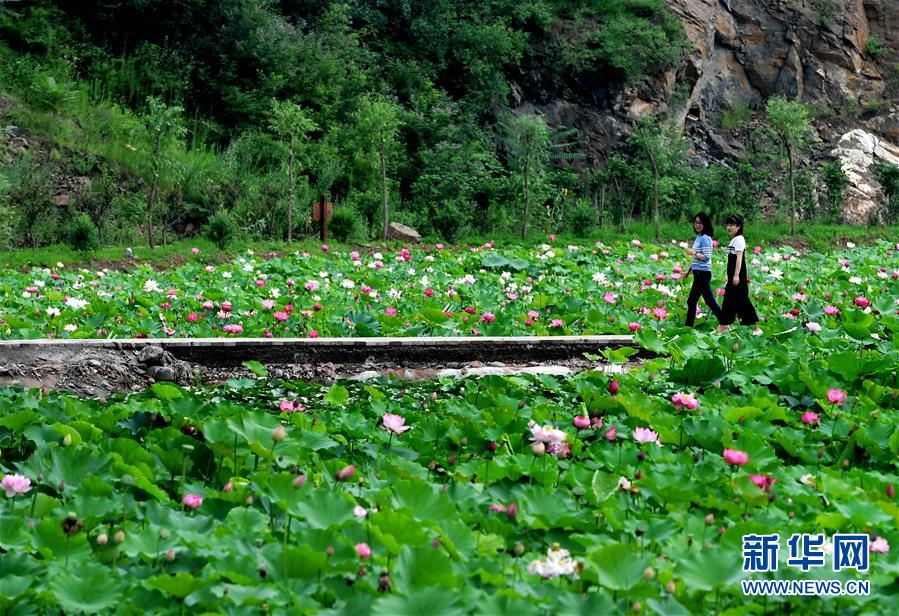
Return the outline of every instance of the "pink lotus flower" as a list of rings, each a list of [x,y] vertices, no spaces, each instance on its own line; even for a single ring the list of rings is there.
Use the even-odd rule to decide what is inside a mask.
[[[531,441],[546,443],[560,443],[565,441],[567,437],[565,432],[557,429],[548,424],[541,426],[531,419],[528,425],[532,433]]]
[[[336,479],[340,481],[345,481],[349,479],[354,475],[356,470],[353,465],[349,465],[337,471],[335,474]]]
[[[590,427],[591,423],[589,417],[579,415],[574,417],[573,424],[576,428],[581,429],[586,429]]]
[[[647,428],[636,428],[633,432],[633,438],[639,443],[655,443],[660,446],[661,446],[657,433]]]
[[[870,300],[863,296],[860,296],[855,298],[854,302],[856,306],[863,308],[867,308],[870,304]]]
[[[276,311],[273,315],[274,319],[280,322],[284,322],[288,320],[288,315],[286,312],[280,311]]]
[[[606,292],[604,296],[604,301],[610,304],[616,304],[617,300],[617,296],[614,293],[610,292]]]
[[[434,293],[433,289],[429,288],[426,288],[423,293],[424,293],[425,296],[430,298],[431,297],[435,294]]]
[[[303,409],[302,405],[298,404],[291,400],[281,400],[279,406],[279,410],[283,412],[291,412]]]
[[[443,250],[444,246],[442,243],[437,243],[434,247],[438,250]]]
[[[675,405],[675,410],[680,410],[683,408],[694,410],[699,407],[699,402],[694,393],[685,394],[680,391],[672,396],[672,401]]]
[[[653,309],[653,315],[656,319],[661,320],[665,320],[668,315],[667,311],[663,308],[658,307]]]
[[[405,426],[405,418],[395,414],[387,413],[382,416],[382,426],[389,432],[399,435],[408,430],[412,429],[412,426]]]
[[[540,313],[534,310],[528,310],[527,315],[530,319],[535,320],[539,319]]]
[[[493,323],[495,320],[495,316],[493,313],[489,312],[484,312],[480,320],[482,322],[489,323]]]
[[[549,237],[549,241],[555,241],[556,239],[556,235],[554,234],[549,234],[548,239]]]
[[[191,250],[194,255],[195,253],[195,255],[200,253],[200,249],[197,247],[193,247]]]
[[[560,328],[564,327],[565,323],[564,320],[560,319],[552,319],[551,323],[550,324],[550,328]]]
[[[802,423],[808,425],[817,425],[819,422],[819,415],[810,411],[805,411],[801,417]]]
[[[221,309],[226,312],[230,312],[232,309],[232,303],[228,301],[222,302]]]
[[[327,244],[322,244],[321,247],[322,252],[328,252],[330,248],[329,247]]]
[[[275,305],[275,301],[270,299],[266,299],[262,301],[262,305],[264,309],[272,309]]]
[[[749,461],[749,457],[747,453],[739,450],[725,448],[723,452],[723,456],[726,462],[733,465],[740,466],[747,464]]]
[[[387,307],[385,310],[385,315],[390,316],[394,316],[398,313],[397,312],[395,307]]]
[[[310,338],[317,338],[320,336],[319,335],[318,331],[313,329],[309,331],[308,336]]]
[[[227,333],[238,334],[242,333],[244,331],[242,325],[238,324],[227,324],[223,327],[223,331]]]
[[[838,308],[834,306],[830,305],[829,305],[824,308],[824,313],[828,315],[836,315],[840,312]]]
[[[755,246],[753,250],[754,254],[759,254],[762,252],[762,248],[759,246]]]
[[[189,322],[195,322],[198,320],[199,316],[196,312],[192,312],[188,313],[187,318]]]
[[[352,252],[351,252],[350,256],[353,261],[358,261],[360,260],[360,256],[358,252],[354,251]]]
[[[490,505],[489,509],[494,512],[503,513],[507,512],[506,511],[506,506],[500,503],[495,503]]]
[[[874,541],[870,545],[870,551],[876,553],[889,553],[890,547],[888,542],[884,537],[875,536]]]
[[[0,483],[0,489],[4,489],[5,496],[9,498],[24,494],[31,489],[31,481],[28,477],[16,474],[5,475]]]
[[[201,496],[192,494],[187,494],[182,498],[183,505],[192,510],[198,509],[203,503],[203,499]]]
[[[833,388],[828,390],[826,395],[829,402],[833,404],[838,404],[842,405],[845,401],[847,396],[846,392],[835,388]]]
[[[766,475],[754,474],[756,475],[750,475],[750,480],[754,483],[761,489],[767,492],[769,492],[774,483],[778,480],[777,479]]]
[[[617,439],[617,430],[615,426],[611,426],[605,434],[604,436],[608,441],[613,442]]]
[[[202,304],[203,309],[208,310],[213,310],[214,308],[214,304],[212,301],[208,300]]]
[[[612,379],[608,385],[607,390],[610,395],[616,395],[620,388],[619,384],[616,379]]]
[[[312,292],[316,291],[319,287],[319,283],[316,281],[312,280],[305,282],[304,288],[309,291]]]
[[[371,549],[367,543],[360,543],[355,545],[355,549],[361,559],[366,560],[371,558],[372,553]]]
[[[603,427],[603,422],[602,417],[594,417],[592,420],[592,425],[595,429],[599,429]]]
[[[806,328],[811,332],[815,333],[819,333],[822,331],[822,327],[819,323],[815,322],[809,322],[806,324]]]
[[[640,330],[640,324],[636,322],[630,322],[628,325],[628,329],[631,331],[636,332]]]

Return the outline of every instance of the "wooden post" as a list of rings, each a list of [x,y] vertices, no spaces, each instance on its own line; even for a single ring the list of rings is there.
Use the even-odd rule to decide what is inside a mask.
[[[320,239],[322,243],[327,243],[328,239],[328,217],[326,209],[326,204],[325,195],[321,195],[319,202],[320,216]]]

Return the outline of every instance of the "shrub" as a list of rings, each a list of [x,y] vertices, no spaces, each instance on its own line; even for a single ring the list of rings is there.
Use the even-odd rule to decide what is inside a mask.
[[[748,104],[742,100],[737,100],[732,106],[723,113],[720,122],[721,128],[725,130],[733,130],[742,127],[751,118],[751,111]]]
[[[596,212],[589,204],[581,203],[569,213],[569,226],[570,230],[576,237],[583,238],[589,236],[596,226]]]
[[[359,237],[362,233],[360,221],[357,214],[351,209],[347,207],[343,207],[334,211],[328,225],[328,229],[335,240],[342,242]]]
[[[207,221],[207,225],[206,234],[209,240],[213,242],[220,250],[224,249],[234,237],[235,233],[234,224],[229,214],[225,210],[220,210]]]
[[[99,239],[96,227],[90,217],[86,213],[81,213],[70,222],[70,227],[68,233],[67,242],[71,248],[77,252],[82,253],[88,252],[99,247]]]

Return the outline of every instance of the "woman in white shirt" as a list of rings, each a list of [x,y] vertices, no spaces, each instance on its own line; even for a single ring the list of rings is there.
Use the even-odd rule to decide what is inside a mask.
[[[755,309],[750,300],[749,293],[745,259],[746,242],[743,233],[744,220],[740,215],[731,215],[726,218],[726,230],[732,238],[728,247],[728,256],[727,277],[722,309],[718,329],[719,333],[726,331],[738,315],[742,325],[755,325],[754,335],[761,335],[762,331],[758,326],[759,319]]]

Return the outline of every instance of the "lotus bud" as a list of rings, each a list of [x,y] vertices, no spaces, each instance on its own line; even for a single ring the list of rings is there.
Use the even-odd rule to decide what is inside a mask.
[[[165,558],[166,562],[171,562],[175,560],[176,555],[174,549],[170,548],[166,551]]]
[[[306,478],[305,474],[300,474],[293,480],[292,484],[294,488],[299,488],[303,486],[305,484]]]
[[[673,581],[669,581],[666,585],[666,591],[673,594],[676,590],[676,585],[674,581],[672,580]]]
[[[540,442],[536,442],[531,445],[532,454],[536,456],[541,456],[545,454],[545,447],[544,443]]]
[[[283,441],[286,437],[286,431],[283,426],[279,426],[272,430],[271,436],[273,441],[278,442]]]
[[[108,535],[105,533],[101,533],[96,537],[96,542],[97,544],[102,546],[107,544],[109,539]]]
[[[63,439],[62,443],[64,447],[69,447],[72,443],[72,438],[71,433],[67,433]]]
[[[124,530],[120,530],[115,533],[113,538],[115,543],[117,544],[121,544],[125,540],[126,536]]]
[[[647,566],[644,570],[643,574],[645,578],[645,579],[650,580],[654,579],[656,575],[656,574],[655,570],[651,567]]]

